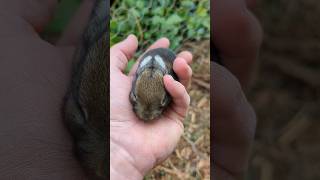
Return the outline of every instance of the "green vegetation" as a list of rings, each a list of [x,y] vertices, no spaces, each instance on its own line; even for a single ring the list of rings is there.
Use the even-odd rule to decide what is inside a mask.
[[[162,37],[166,37],[170,40],[171,44],[170,48],[177,51],[185,41],[197,41],[210,38],[210,14],[209,9],[210,5],[208,0],[163,0],[159,1],[151,0],[115,0],[114,4],[111,6],[110,17],[110,44],[111,46],[127,37],[130,34],[134,34],[138,37],[139,43],[139,49],[136,57],[151,44],[158,39]],[[42,36],[56,37],[59,36],[80,4],[82,0],[70,0],[68,1],[63,1],[59,4],[55,15],[51,23],[47,27]],[[127,70],[130,69],[134,62],[130,60]]]
[[[208,39],[210,34],[210,27],[209,4],[209,0],[183,0],[179,1],[173,0],[149,1],[145,0],[116,0],[111,7],[110,38],[110,44],[112,45],[122,40],[130,34],[134,34],[138,37],[139,41],[140,52],[156,40],[162,37],[167,37],[171,42],[171,49],[175,50],[179,48],[184,41],[195,40]]]
[[[178,49],[184,41],[191,40],[209,39],[210,30],[209,1],[207,0],[183,0],[179,1],[175,0],[163,0],[159,1],[151,0],[115,0],[114,4],[111,7],[111,11],[110,15],[111,19],[110,24],[110,46],[125,38],[128,34],[134,34],[138,37],[140,47],[144,49],[156,40],[162,37],[167,37],[171,42],[171,48],[174,50]],[[67,1],[63,1],[59,4],[53,20],[46,28],[45,32],[51,34],[60,34],[68,23],[71,17],[81,2],[81,0],[69,0]]]
[[[58,35],[59,34],[63,31],[65,27],[69,22],[70,19],[80,4],[81,2],[81,0],[63,0],[58,6],[52,21],[50,23],[46,28],[45,31],[45,33],[50,34],[54,34]]]

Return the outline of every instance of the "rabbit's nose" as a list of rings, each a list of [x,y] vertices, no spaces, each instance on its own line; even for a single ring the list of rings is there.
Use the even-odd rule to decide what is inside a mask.
[[[151,120],[155,118],[156,116],[156,114],[149,112],[145,112],[147,113],[143,113],[145,114],[143,115],[146,120]]]
[[[145,113],[144,115],[145,119],[150,120],[153,118],[153,117],[151,113]]]

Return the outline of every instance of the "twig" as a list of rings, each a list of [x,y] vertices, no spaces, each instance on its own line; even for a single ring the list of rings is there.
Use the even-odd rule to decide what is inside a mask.
[[[198,101],[197,108],[203,108],[208,102],[209,97],[208,99],[208,97],[204,97],[199,100],[201,101]]]
[[[140,39],[139,41],[143,41],[144,37],[143,35],[143,31],[139,20],[137,16],[133,13],[131,13],[134,17],[139,31]]]
[[[260,156],[256,156],[253,160],[253,164],[258,167],[260,168],[260,178],[258,179],[263,180],[270,180],[274,179],[273,176],[274,168],[271,162],[268,160]]]
[[[317,105],[312,103],[308,103],[304,105],[300,110],[294,117],[286,126],[283,130],[283,132],[281,136],[280,136],[278,140],[279,144],[285,147],[292,143],[295,140],[304,132],[305,132],[307,128],[311,125],[311,119],[310,119],[312,115],[314,110],[314,106],[316,106]]]
[[[298,55],[301,58],[297,59],[304,62],[313,63],[318,63],[319,61],[318,62],[320,55],[320,45],[315,39],[314,41],[310,40],[302,40],[304,41],[285,38],[280,38],[266,37],[264,42],[265,46],[265,48],[274,52],[286,53],[286,55],[293,57]]]
[[[181,176],[180,173],[182,173],[178,171],[178,172],[175,171],[167,168],[165,167],[160,166],[160,167],[157,168],[161,169],[166,172],[170,174],[177,175],[175,176],[180,177]]]
[[[184,172],[182,172],[174,166],[170,159],[167,160],[169,161],[167,161],[170,166],[173,170],[167,168],[162,166],[158,167],[168,173],[175,175],[180,179],[185,179],[186,176],[189,176]]]
[[[210,84],[199,79],[193,77],[192,79],[192,83],[193,82],[202,87],[208,90],[210,90]]]
[[[193,78],[201,79],[205,81],[209,81],[210,79],[210,74],[193,74],[193,76],[192,74]]]
[[[194,143],[184,135],[183,136],[183,137],[191,147],[193,151],[198,157],[203,158],[203,156],[201,152],[200,153],[195,144],[196,143]]]
[[[320,87],[320,73],[311,69],[309,69],[293,62],[293,60],[291,60],[285,57],[278,55],[268,54],[264,54],[264,56],[268,62],[272,63],[274,65],[278,68],[284,73],[295,78],[299,79],[308,84],[309,84],[314,87]]]

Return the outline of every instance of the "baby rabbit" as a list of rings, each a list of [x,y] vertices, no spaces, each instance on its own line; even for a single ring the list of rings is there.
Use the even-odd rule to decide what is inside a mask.
[[[109,79],[109,62],[107,58],[107,39],[109,39],[107,31],[108,22],[107,1],[105,0],[96,0],[96,2],[88,25],[83,37],[82,44],[77,50],[74,57],[74,64],[71,85],[65,99],[64,108],[64,118],[72,136],[73,136],[75,144],[75,152],[82,165],[86,168],[89,175],[95,179],[107,179],[107,144],[106,131],[107,125],[106,120],[109,116],[107,112],[109,101],[107,94],[109,94],[109,84],[107,84]]]
[[[173,63],[176,57],[174,53],[171,50],[163,48],[158,48],[149,51],[144,54],[141,60],[137,69],[135,77],[133,81],[132,87],[129,98],[131,103],[133,106],[133,110],[139,118],[145,121],[149,121],[158,118],[166,108],[171,102],[171,97],[164,87],[163,76],[167,74],[171,75],[176,81],[178,78],[173,70]]]

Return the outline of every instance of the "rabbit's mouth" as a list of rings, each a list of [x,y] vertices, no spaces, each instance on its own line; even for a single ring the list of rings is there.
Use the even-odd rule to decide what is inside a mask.
[[[162,111],[158,111],[156,112],[151,112],[153,113],[148,112],[144,112],[142,116],[140,117],[138,117],[146,121],[150,121],[156,119],[161,115]]]

